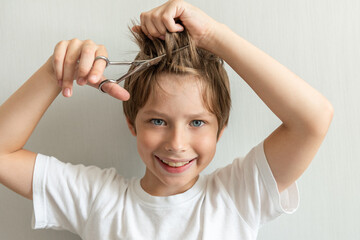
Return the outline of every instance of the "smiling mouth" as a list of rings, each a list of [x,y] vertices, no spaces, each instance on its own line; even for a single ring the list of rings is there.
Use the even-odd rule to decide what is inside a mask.
[[[155,155],[156,158],[165,164],[171,167],[178,168],[186,165],[195,160],[196,158],[193,159],[188,161],[180,162],[182,161],[175,162],[167,161],[162,159]]]

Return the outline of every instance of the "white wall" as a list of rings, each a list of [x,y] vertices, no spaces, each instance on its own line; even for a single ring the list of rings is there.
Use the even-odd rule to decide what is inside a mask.
[[[228,25],[236,32],[278,60],[321,92],[331,101],[335,109],[335,116],[328,135],[310,167],[298,182],[301,196],[301,206],[295,214],[281,217],[262,228],[258,240],[360,239],[359,217],[360,211],[359,175],[360,163],[360,110],[359,106],[360,74],[360,1],[356,0],[286,0],[250,0],[234,0],[220,1],[193,0],[194,4],[216,19]],[[80,0],[76,1],[64,0],[49,1],[43,0],[0,0],[0,105],[33,74],[50,56],[56,43],[63,39],[91,39],[106,46],[112,59],[132,59],[137,48],[129,39],[128,24],[142,12],[157,6],[164,1],[130,0]],[[42,119],[26,146],[27,149],[56,157],[63,161],[106,167],[115,166],[120,173],[128,177],[142,175],[144,168],[136,152],[135,140],[127,130],[120,102],[89,87],[80,87],[75,84],[74,95],[69,100],[59,96]],[[229,126],[218,146],[216,158],[206,171],[209,172],[230,162],[237,156],[244,155],[249,149],[267,136],[280,122],[241,79],[229,68],[232,87],[233,108]],[[48,230],[31,230],[32,203],[0,185],[0,239],[14,240],[25,239],[80,239],[71,233]],[[107,72],[107,76],[115,76],[123,72],[113,68]]]

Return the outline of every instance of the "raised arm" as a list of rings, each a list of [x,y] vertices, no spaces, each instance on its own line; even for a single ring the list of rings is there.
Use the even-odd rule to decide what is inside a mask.
[[[292,184],[306,169],[316,154],[328,130],[333,114],[333,107],[326,98],[299,77],[265,53],[233,32],[226,26],[217,22],[195,7],[180,0],[171,0],[163,5],[141,15],[141,26],[133,30],[141,30],[150,36],[162,38],[167,30],[171,32],[182,31],[182,27],[174,19],[180,19],[199,47],[203,48],[216,54],[226,61],[246,82],[281,121],[283,122],[264,142],[265,153],[272,172],[277,182],[279,191],[282,191]]]
[[[41,118],[47,109],[59,93],[61,89],[55,80],[51,64],[49,59],[37,72],[14,93],[6,102],[1,105],[0,110],[0,182],[12,190],[31,200],[32,196],[32,176],[36,154],[23,148]]]
[[[317,152],[327,132],[333,116],[333,107],[324,96],[291,71],[244,39],[237,35],[224,25],[219,24],[214,30],[210,49],[224,59],[246,82],[281,121],[282,123],[271,135],[267,137],[264,143],[265,154],[277,183],[280,192],[292,184],[305,171]]]
[[[70,93],[73,80],[77,78],[79,86],[87,84],[97,88],[99,79],[103,79],[103,72],[105,68],[105,61],[100,61],[94,62],[95,57],[100,55],[107,56],[107,52],[104,46],[96,44],[90,40],[84,41],[74,39],[70,41],[62,41],[57,44],[55,48],[54,53],[42,67],[27,81],[4,103],[0,107],[0,183],[27,198],[32,199],[32,177],[36,154],[23,148],[43,115],[49,106],[63,89],[64,95],[68,96],[65,91],[69,87]],[[105,84],[103,88],[110,95],[124,101],[130,96],[123,88],[116,84]],[[86,80],[90,76],[96,76],[97,81],[91,82]],[[81,76],[85,81],[78,81]],[[79,64],[76,63],[79,58],[80,60]]]

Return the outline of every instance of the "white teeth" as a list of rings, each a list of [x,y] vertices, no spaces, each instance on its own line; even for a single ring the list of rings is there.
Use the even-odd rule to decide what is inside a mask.
[[[183,162],[168,162],[164,160],[160,159],[162,162],[172,167],[180,167],[185,165],[189,163],[191,161]]]

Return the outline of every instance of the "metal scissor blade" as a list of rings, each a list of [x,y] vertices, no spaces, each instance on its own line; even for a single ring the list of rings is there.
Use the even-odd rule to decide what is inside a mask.
[[[129,71],[124,75],[115,81],[118,83],[119,83],[125,79],[125,78],[129,77],[135,73],[147,68],[160,62],[162,58],[166,56],[166,54],[162,54],[162,55],[146,60],[136,60],[131,63],[137,63],[138,65],[133,69]],[[173,51],[174,52],[176,52],[184,49],[188,47],[190,45],[186,45],[186,46],[179,48]]]
[[[117,78],[116,83],[120,83],[121,82],[128,77],[129,77],[135,73],[141,70],[141,66],[136,66],[133,70],[129,71],[118,79]]]
[[[115,81],[118,83],[119,83],[128,77],[142,70],[147,68],[160,62],[163,57],[167,55],[165,54],[146,60],[140,60],[132,62],[138,64],[131,70],[130,70],[125,74]]]
[[[133,61],[109,61],[109,64],[107,65],[130,65],[134,63]]]
[[[149,59],[145,60],[123,61],[109,61],[106,57],[102,56],[97,57],[95,60],[98,59],[102,59],[106,61],[107,65],[105,66],[112,65],[134,65],[135,67],[122,76],[116,80],[108,79],[103,80],[99,85],[98,88],[100,92],[106,93],[106,92],[102,90],[102,86],[107,82],[116,83],[118,84],[128,77],[142,70],[147,68],[160,62],[163,57],[167,55],[166,54],[162,54],[162,55]],[[186,48],[190,45],[186,45],[173,51],[172,53],[177,52]]]

